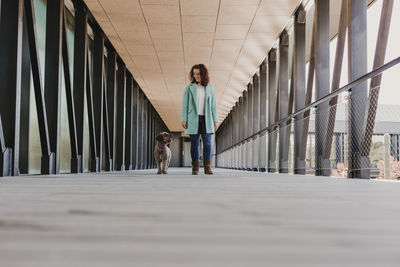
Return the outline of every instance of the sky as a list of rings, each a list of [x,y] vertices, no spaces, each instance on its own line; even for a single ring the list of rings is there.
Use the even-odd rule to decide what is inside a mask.
[[[379,96],[378,104],[383,104],[400,105],[400,83],[399,79],[400,75],[400,66],[399,64],[384,72],[382,79],[382,83]],[[368,9],[367,14],[368,32],[367,32],[368,64],[368,72],[372,71],[376,45],[383,0],[378,0]],[[398,33],[400,26],[400,0],[395,0],[394,3],[387,48],[385,62],[386,63],[400,56],[400,36]],[[346,44],[340,86],[344,86],[348,83],[347,72],[348,68],[347,53],[347,39]],[[331,55],[331,74],[333,69],[336,47],[336,37],[331,43],[330,51]],[[370,85],[370,79],[367,84]],[[399,121],[400,119],[400,113],[399,115]]]

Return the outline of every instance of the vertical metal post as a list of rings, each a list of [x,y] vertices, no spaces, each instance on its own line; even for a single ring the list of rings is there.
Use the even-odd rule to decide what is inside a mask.
[[[260,84],[259,77],[256,73],[253,77],[253,130],[253,134],[257,133],[259,131],[260,123]],[[257,172],[259,168],[258,165],[259,158],[258,160],[259,152],[259,141],[260,137],[259,136],[255,136],[252,141],[253,145],[252,146],[252,156],[253,154],[252,161],[252,170]]]
[[[149,106],[150,106],[149,110],[150,114],[149,119],[150,126],[149,139],[149,167],[150,169],[153,168],[154,159],[153,152],[155,144],[154,143],[154,138],[155,136],[153,132],[153,107],[151,104],[151,102],[149,102]]]
[[[253,86],[250,82],[247,87],[248,89],[248,96],[247,100],[248,104],[247,103],[248,116],[247,133],[247,137],[251,136],[253,133]],[[253,161],[252,154],[252,141],[253,140],[249,139],[246,144],[247,148],[247,170],[251,172],[253,164],[252,166]]]
[[[294,67],[293,79],[292,83],[294,86],[294,103],[295,105],[294,110],[297,111],[305,106],[305,67],[306,63],[305,52],[305,22],[306,14],[304,10],[301,9],[296,12],[294,24],[294,63],[293,61]],[[294,118],[294,174],[305,174],[306,169],[305,162],[305,158],[301,157],[302,138],[303,128],[303,124],[304,114],[300,114]]]
[[[344,50],[346,37],[347,21],[347,0],[343,0],[342,3],[340,15],[339,27],[337,39],[335,60],[334,63],[331,92],[335,91],[339,88],[340,84],[341,75],[343,62]],[[337,105],[337,96],[332,98],[329,104],[330,105],[329,114],[328,127],[326,130],[326,149],[324,153],[324,158],[330,158],[332,145],[331,147],[333,137],[335,124]]]
[[[106,161],[107,170],[110,171],[114,170],[114,138],[115,111],[115,95],[116,73],[116,52],[110,49],[107,56],[107,88],[106,92],[107,94],[106,98],[107,104],[108,129],[109,151],[109,157]]]
[[[363,120],[365,116],[365,104],[368,100],[367,93],[367,81],[366,81],[351,89],[351,96],[349,99],[349,127],[348,131],[349,149],[349,161],[348,166],[349,170],[348,175],[349,178],[370,178],[369,156],[361,156],[362,153],[361,141],[365,130],[363,127]],[[367,2],[362,0],[349,0],[348,4],[349,16],[348,30],[349,42],[348,46],[349,66],[349,80],[352,81],[367,73]]]
[[[0,29],[0,85],[0,114],[2,118],[5,146],[10,153],[0,151],[0,161],[3,166],[0,172],[0,176],[19,175],[19,148],[20,114],[21,83],[22,53],[23,19],[23,0],[1,0],[1,6]],[[11,164],[11,169],[8,165]]]
[[[236,108],[234,105],[232,108],[232,132],[233,142],[235,145],[237,141],[236,136],[237,121],[236,118]],[[236,167],[236,158],[235,149],[233,146],[232,150],[233,154],[233,161],[232,168],[235,169]]]
[[[22,46],[22,57],[21,90],[21,102],[20,125],[20,139],[19,162],[19,169],[21,174],[29,174],[29,143],[30,121],[30,104],[31,78],[31,74],[29,48],[27,28],[26,21],[26,16],[22,16],[24,17],[23,35]]]
[[[74,50],[74,70],[73,91],[75,111],[78,152],[79,172],[83,172],[84,129],[84,104],[86,88],[86,84],[87,44],[88,46],[87,37],[87,13],[82,3],[78,1],[79,2],[75,2],[75,27]]]
[[[147,105],[146,112],[146,121],[147,125],[146,130],[147,131],[146,138],[146,159],[146,163],[145,168],[148,169],[150,168],[150,160],[151,162],[150,155],[150,147],[151,143],[150,132],[151,128],[150,119],[151,114],[150,112],[151,108],[151,104],[149,100],[146,98]]]
[[[125,113],[125,166],[126,170],[132,170],[133,148],[132,144],[133,140],[133,134],[132,136],[133,130],[132,118],[133,114],[133,106],[132,102],[133,98],[133,93],[132,95],[133,90],[132,86],[133,84],[132,77],[130,74],[126,76],[126,100],[125,104],[126,108]]]
[[[35,95],[36,105],[38,120],[42,153],[41,162],[41,174],[46,174],[53,173],[54,165],[54,155],[52,152],[51,154],[50,145],[48,127],[46,110],[41,77],[41,72],[38,49],[35,17],[35,13],[33,7],[33,0],[25,0],[25,11],[27,22],[28,35],[30,54],[32,73]]]
[[[267,89],[267,63],[265,59],[260,66],[260,123],[259,130],[263,129],[267,127],[267,105],[268,97],[267,99],[268,94]],[[260,136],[259,157],[259,172],[266,172],[267,156],[267,152],[266,147],[267,143],[267,133]]]
[[[240,115],[240,111],[241,107],[239,101],[237,101],[235,105],[235,110],[236,128],[235,153],[235,159],[236,157],[235,163],[235,167],[236,169],[240,169],[239,158],[239,144],[241,140],[240,139],[240,132],[241,126]]]
[[[316,25],[317,17],[315,14],[313,20],[312,34],[310,54],[309,64],[306,85],[305,105],[311,104],[312,95],[312,91],[314,82],[315,66],[315,49],[316,29]],[[310,145],[309,149],[310,167],[312,166],[311,161],[312,161],[311,144],[311,135],[309,138],[309,131],[310,109],[309,111],[304,112],[304,116],[302,134],[302,139],[300,157],[301,160],[305,160],[307,152],[307,141]]]
[[[138,105],[139,89],[138,85],[135,80],[134,82],[133,80],[132,97],[132,142],[131,144],[133,153],[132,158],[132,169],[137,169],[138,165],[138,131],[139,127],[138,122]]]
[[[86,99],[88,116],[89,144],[89,170],[92,172],[96,172],[99,167],[99,163],[96,144],[96,138],[95,134],[96,134],[95,128],[93,104],[92,87],[91,65],[89,62],[89,56],[87,53],[86,76]]]
[[[143,125],[143,156],[142,169],[147,169],[147,151],[148,147],[147,140],[147,127],[148,123],[147,118],[147,109],[148,101],[145,94],[143,92],[143,106],[142,110],[143,120],[142,119]]]
[[[154,157],[154,148],[156,144],[155,139],[156,135],[157,135],[155,131],[155,117],[156,111],[154,107],[152,105],[152,120],[151,118],[152,125],[151,142],[150,151],[151,165],[152,163],[151,168],[156,168],[156,165]],[[176,137],[179,137],[175,135],[173,135]]]
[[[78,173],[79,171],[78,149],[77,145],[76,124],[75,112],[71,80],[69,57],[66,29],[66,16],[64,11],[63,25],[62,40],[62,46],[63,68],[64,74],[65,88],[67,107],[69,127],[70,142],[71,152],[71,173]]]
[[[103,146],[102,148],[103,124],[103,108],[104,80],[103,76],[104,72],[104,35],[98,27],[94,27],[95,33],[94,37],[93,60],[93,79],[92,77],[93,85],[92,92],[93,98],[94,120],[97,156],[96,161],[96,171],[99,172],[100,170],[100,164],[102,155]]]
[[[108,96],[107,84],[105,80],[104,82],[105,86],[105,90],[103,92],[103,105],[104,107],[103,112],[103,116],[104,144],[104,158],[105,170],[108,171],[112,171],[113,169],[112,159],[111,154],[111,149],[110,145],[111,141],[109,133],[110,133],[109,119]],[[107,76],[107,80],[108,82],[108,78]]]
[[[243,125],[242,129],[243,133],[243,139],[247,138],[248,120],[248,91],[246,90],[244,91],[243,92],[243,106],[242,117]],[[247,141],[243,141],[242,139],[242,165],[241,170],[246,170],[247,166]]]
[[[59,172],[60,162],[60,135],[61,99],[62,65],[62,34],[64,6],[64,0],[48,1],[47,3],[46,12],[46,40],[45,63],[45,72],[44,93],[46,105],[47,118],[49,123],[48,126],[50,142],[50,149],[55,156],[54,158],[55,162],[53,163],[55,168],[50,172],[54,174]]]
[[[151,164],[151,168],[155,168],[156,166],[155,160],[153,154],[154,148],[156,144],[155,143],[155,138],[157,134],[156,135],[155,128],[155,117],[156,111],[154,107],[152,105],[151,110],[151,127],[152,125],[151,132],[151,136],[150,134],[151,139],[150,154]]]
[[[316,8],[315,13],[317,21],[316,22],[316,73],[315,77],[316,91],[316,99],[319,99],[328,94],[329,94],[330,80],[330,43],[329,0],[317,0],[315,3]],[[323,156],[327,145],[325,135],[328,124],[329,102],[325,102],[317,106],[315,126],[316,138],[315,144],[316,170],[316,175],[330,176],[330,159]]]
[[[277,84],[276,80],[277,76],[276,71],[276,61],[277,57],[276,53],[276,49],[271,49],[268,55],[268,127],[275,123],[276,112],[277,92]],[[276,172],[277,168],[276,163],[276,135],[272,129],[268,133],[268,172]]]
[[[239,99],[239,103],[238,118],[240,122],[238,144],[238,168],[240,171],[243,167],[243,151],[244,145],[242,141],[243,141],[244,137],[244,129],[243,120],[244,102],[243,96],[240,96]],[[231,146],[228,139],[229,138],[229,134],[227,131],[226,135],[227,135],[225,140],[227,140],[227,147]],[[229,123],[229,119],[227,122]]]
[[[139,90],[138,105],[138,154],[137,169],[142,169],[143,167],[143,121],[143,94],[141,90]]]
[[[288,55],[289,37],[286,31],[283,31],[280,37],[279,50],[279,83],[278,81],[279,89],[279,119],[287,117],[288,113],[288,103],[289,99],[288,96],[289,91],[288,82],[289,78],[288,73]],[[288,173],[288,160],[286,157],[286,150],[288,150],[288,145],[289,145],[286,141],[287,131],[288,131],[286,123],[282,123],[279,127],[279,173]]]
[[[115,149],[115,170],[121,171],[125,170],[124,161],[124,110],[125,102],[126,80],[126,68],[124,64],[119,59],[118,66],[117,88],[116,91],[116,118],[115,125],[116,129],[115,144],[116,148]]]

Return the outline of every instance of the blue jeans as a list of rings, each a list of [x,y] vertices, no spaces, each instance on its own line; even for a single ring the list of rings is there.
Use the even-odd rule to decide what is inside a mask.
[[[203,134],[190,135],[191,147],[191,155],[192,161],[198,161],[199,159],[199,153],[200,135],[203,143],[203,160],[210,160],[211,158],[211,138],[212,134],[210,133],[206,133],[204,134]]]

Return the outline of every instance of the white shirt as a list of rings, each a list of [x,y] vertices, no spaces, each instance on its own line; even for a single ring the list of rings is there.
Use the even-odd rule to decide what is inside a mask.
[[[205,87],[200,84],[197,84],[197,101],[196,103],[198,111],[198,115],[203,115],[205,114],[204,109],[205,111]]]

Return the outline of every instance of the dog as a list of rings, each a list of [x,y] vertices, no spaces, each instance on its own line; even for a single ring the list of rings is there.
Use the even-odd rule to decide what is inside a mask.
[[[171,158],[171,151],[169,147],[168,146],[172,141],[172,134],[165,132],[161,132],[156,138],[156,145],[154,151],[154,157],[157,164],[158,170],[157,174],[167,174]]]

